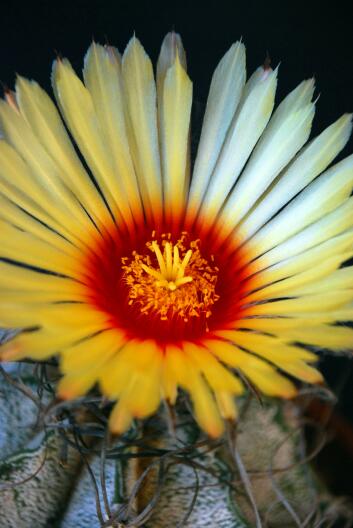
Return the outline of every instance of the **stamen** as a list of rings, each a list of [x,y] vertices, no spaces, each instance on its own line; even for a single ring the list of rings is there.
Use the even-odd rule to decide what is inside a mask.
[[[127,256],[122,258],[122,267],[124,271],[124,279],[129,288],[129,305],[138,305],[142,314],[158,313],[161,320],[166,320],[170,317],[180,316],[186,323],[190,317],[199,317],[203,315],[206,319],[212,314],[211,307],[219,298],[215,291],[215,287],[217,280],[218,268],[210,266],[207,260],[202,257],[199,248],[199,240],[190,241],[189,249],[186,248],[187,233],[183,232],[179,240],[173,245],[170,233],[161,235],[162,251],[156,239],[145,244],[153,254],[157,268],[153,264],[150,255],[141,255],[134,251],[130,260]]]

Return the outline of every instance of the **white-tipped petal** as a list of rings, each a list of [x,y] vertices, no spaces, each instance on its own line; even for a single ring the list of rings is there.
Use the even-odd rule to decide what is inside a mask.
[[[235,42],[219,63],[213,75],[204,118],[198,151],[195,163],[189,198],[189,207],[196,212],[200,204],[209,182],[234,114],[241,98],[246,78],[245,53],[245,46],[240,42]]]
[[[203,201],[202,209],[211,221],[218,213],[232,187],[238,178],[254,147],[268,123],[273,109],[277,82],[277,70],[269,72],[262,68],[263,75],[257,74],[255,82],[251,82],[251,88],[243,99],[231,126],[214,170],[213,175]]]
[[[330,239],[312,248],[302,252],[298,249],[298,254],[288,258],[283,254],[282,259],[278,260],[278,255],[272,255],[270,251],[258,259],[253,264],[251,272],[256,272],[261,271],[261,276],[259,273],[259,281],[263,284],[274,282],[304,271],[310,269],[310,267],[315,266],[334,255],[342,262],[350,258],[353,251],[353,230],[351,229],[346,232]]]
[[[268,223],[249,241],[249,245],[259,254],[263,253],[274,247],[302,230],[309,225],[332,211],[344,202],[349,196],[352,190],[353,184],[353,155],[351,155],[325,172],[314,182],[305,189],[282,211],[272,220]]]
[[[303,295],[314,294],[332,291],[346,290],[353,289],[353,266],[348,266],[339,269],[332,273],[328,276],[314,282],[310,284],[304,285],[295,289],[293,294],[297,296]]]
[[[294,113],[308,105],[312,100],[315,88],[314,79],[309,79],[304,81],[303,81],[293,90],[285,98],[279,105],[275,111],[266,129],[266,132],[273,128],[277,128],[282,121],[290,114]]]
[[[247,303],[261,301],[265,299],[273,299],[277,297],[282,297],[297,296],[295,292],[300,289],[318,281],[332,274],[340,266],[342,259],[341,255],[330,257],[329,258],[316,266],[290,276],[282,280],[275,282],[272,281],[271,273],[268,276],[270,282],[266,284],[267,280],[263,280],[263,287],[245,297]]]
[[[327,167],[347,143],[352,129],[351,114],[345,114],[325,130],[302,150],[294,161],[283,174],[274,186],[240,226],[239,236],[246,239],[253,235],[256,231],[291,199],[307,185]]]
[[[186,56],[180,35],[172,31],[167,34],[164,39],[162,44],[160,53],[157,64],[157,72],[156,72],[158,100],[161,100],[162,90],[165,76],[168,70],[174,63],[177,55],[178,55],[180,63],[184,70],[187,70]]]
[[[282,260],[296,255],[314,247],[350,229],[353,225],[353,198],[349,198],[338,207],[331,212],[307,227],[295,235],[273,248],[264,255],[263,259],[267,261],[278,262]]]
[[[176,54],[174,63],[167,71],[164,78],[161,97],[162,110],[160,120],[160,138],[161,148],[165,215],[168,220],[178,218],[186,204],[188,185],[187,161],[191,106],[192,102],[192,84]]]
[[[271,120],[254,151],[245,169],[230,196],[226,204],[223,215],[230,230],[244,217],[262,194],[308,139],[315,110],[314,104],[309,104],[290,114],[282,113],[282,119],[276,119],[277,125],[271,127]]]

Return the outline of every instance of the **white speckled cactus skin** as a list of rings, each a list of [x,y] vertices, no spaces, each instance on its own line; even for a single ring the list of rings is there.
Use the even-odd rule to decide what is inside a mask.
[[[88,461],[98,484],[103,524],[97,516],[95,495],[91,476],[76,449],[68,448],[63,461],[63,440],[55,431],[45,432],[32,429],[36,419],[35,405],[0,376],[0,496],[0,528],[97,528],[108,525],[100,483],[100,458],[97,454],[89,457]],[[195,472],[191,465],[179,464],[170,467],[164,480],[161,494],[152,515],[141,524],[135,525],[150,528],[202,528],[243,528],[255,526],[254,512],[244,495],[244,488],[239,481],[239,475],[234,476],[238,483],[233,492],[207,471],[198,470],[198,494],[189,517],[184,519],[194,498]],[[271,457],[275,467],[285,467],[292,463],[296,456],[296,441],[292,437],[279,451],[272,451],[287,435],[295,420],[292,412],[284,412],[275,405],[261,407],[255,402],[250,408],[245,421],[241,422],[236,443],[244,465],[249,470],[268,470]],[[121,465],[118,460],[107,459],[105,465],[105,483],[111,512],[123,511],[120,497],[129,495],[137,478],[142,474],[149,460],[134,458]],[[289,498],[292,506],[301,518],[305,518],[310,510],[316,492],[301,465],[293,470],[276,476],[275,482]],[[252,478],[251,485],[260,514],[264,517],[272,503],[269,527],[280,528],[294,526],[287,511],[279,505],[269,475],[258,478]],[[133,519],[145,508],[154,492],[155,474],[151,473],[144,482],[131,506],[129,519],[115,526],[134,526]],[[222,461],[222,457],[227,455],[222,450],[200,456],[196,462],[213,470],[226,481],[234,478]],[[8,366],[6,371],[13,376],[19,376],[35,392],[33,367],[26,365]],[[171,448],[173,440],[160,439],[154,442],[154,447]],[[182,431],[183,442],[192,442],[193,431],[189,428]],[[43,466],[31,480],[20,483],[38,470]]]

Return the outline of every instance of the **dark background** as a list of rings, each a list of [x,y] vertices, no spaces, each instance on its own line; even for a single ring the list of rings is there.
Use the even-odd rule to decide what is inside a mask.
[[[160,45],[165,34],[172,29],[181,34],[187,51],[189,73],[193,80],[196,99],[205,102],[211,75],[218,61],[233,42],[242,37],[247,47],[248,73],[262,63],[268,50],[274,66],[281,62],[279,78],[278,100],[303,79],[314,75],[317,80],[318,91],[321,95],[318,106],[319,113],[315,121],[315,128],[320,129],[328,124],[344,112],[353,111],[353,8],[343,1],[319,2],[245,0],[198,2],[162,2],[127,0],[102,1],[92,0],[73,0],[72,2],[58,1],[30,1],[25,3],[11,2],[2,3],[0,14],[0,81],[12,86],[16,72],[34,78],[49,89],[49,75],[52,61],[57,53],[68,57],[77,69],[81,69],[83,56],[93,38],[102,43],[109,42],[123,51],[134,30],[154,62],[158,56]]]
[[[196,102],[194,116],[196,131],[199,125],[199,114],[205,103],[212,73],[219,60],[233,42],[242,37],[247,47],[247,64],[249,74],[262,63],[268,51],[274,66],[281,62],[277,98],[278,102],[303,79],[315,75],[317,82],[317,92],[320,96],[313,131],[315,135],[345,112],[353,112],[353,7],[348,6],[353,2],[279,2],[246,0],[229,2],[220,1],[183,3],[115,0],[111,1],[35,2],[3,4],[0,13],[0,80],[5,86],[12,87],[15,79],[15,72],[36,80],[49,91],[51,63],[57,54],[68,57],[77,70],[81,69],[84,54],[93,38],[99,42],[114,44],[122,52],[134,30],[155,63],[164,34],[173,29],[181,34],[187,53],[189,74],[194,82],[194,94]],[[353,420],[353,388],[352,361],[345,358],[328,358],[321,363],[328,382],[340,393],[339,409]],[[352,138],[340,157],[353,152]]]

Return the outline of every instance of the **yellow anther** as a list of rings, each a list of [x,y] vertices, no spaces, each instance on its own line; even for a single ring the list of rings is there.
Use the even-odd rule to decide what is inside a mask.
[[[178,315],[186,322],[191,317],[199,317],[202,313],[207,319],[211,314],[211,307],[219,298],[215,291],[218,272],[217,268],[209,265],[208,261],[202,257],[198,246],[199,240],[192,241],[189,245],[190,250],[185,247],[185,242],[188,237],[187,233],[182,233],[181,238],[173,245],[170,233],[161,235],[162,243],[162,250],[156,240],[147,243],[147,247],[153,252],[156,260],[157,267],[153,267],[151,255],[141,255],[134,251],[131,259],[122,257],[122,268],[124,272],[124,278],[129,288],[129,305],[137,304],[144,315],[153,312],[159,314],[161,320],[166,320],[172,316]]]

